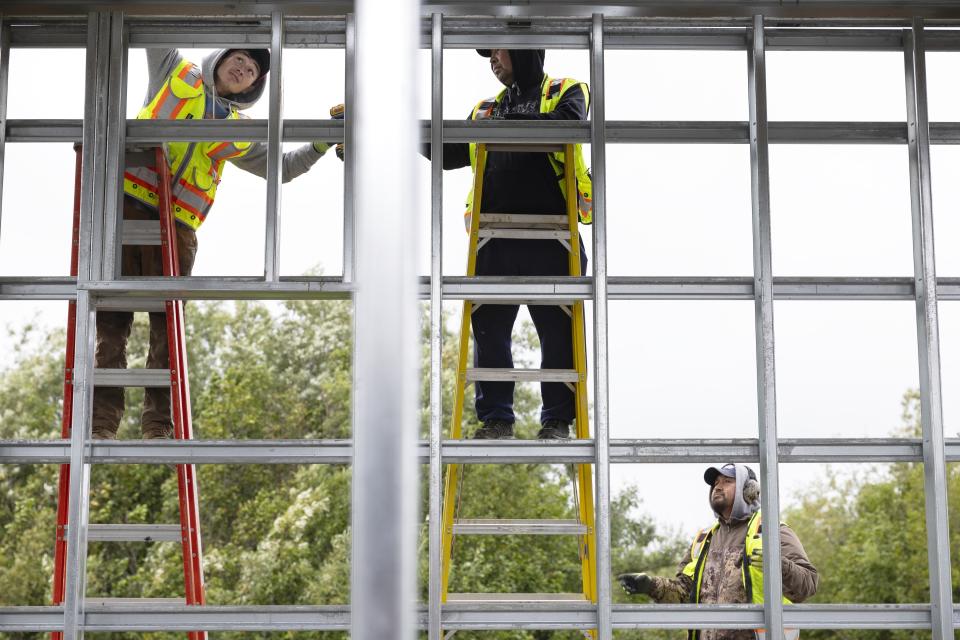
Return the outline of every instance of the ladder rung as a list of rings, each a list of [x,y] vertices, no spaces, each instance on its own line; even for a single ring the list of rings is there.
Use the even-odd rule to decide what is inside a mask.
[[[534,225],[554,225],[561,227],[568,228],[568,216],[564,214],[554,215],[538,214],[494,213],[481,213],[479,222],[481,228],[489,224],[513,224],[525,226]]]
[[[461,519],[453,524],[453,534],[462,535],[585,535],[587,531],[587,526],[573,519]]]
[[[561,231],[557,230],[521,229],[481,229],[478,233],[479,238],[531,239],[564,240],[568,240],[572,237],[570,231],[566,230]]]
[[[531,604],[547,602],[551,603],[562,602],[587,602],[586,597],[581,593],[448,593],[446,602],[451,603],[469,603],[473,602],[480,603],[526,603]]]
[[[560,152],[564,150],[564,145],[557,143],[531,143],[527,144],[519,143],[486,143],[487,152],[531,153],[547,153]]]
[[[559,306],[572,307],[576,301],[571,299],[564,299],[560,298],[554,299],[543,298],[539,299],[528,299],[520,297],[516,298],[504,298],[500,299],[485,296],[481,298],[465,298],[473,303],[475,307],[485,305],[515,305],[538,306]]]
[[[122,228],[122,245],[161,245],[161,233],[159,220],[124,220]]]
[[[145,300],[113,298],[109,298],[98,301],[96,305],[98,311],[118,311],[141,312],[166,312],[164,300]]]
[[[494,368],[467,368],[466,373],[467,382],[486,381],[542,382],[569,382],[574,383],[579,381],[579,375],[576,370],[556,369],[516,369]]]
[[[130,387],[166,387],[170,385],[170,371],[166,369],[104,369],[96,368],[94,372],[94,381],[96,386]]]
[[[147,605],[152,608],[158,605],[164,605],[176,607],[180,607],[186,604],[185,598],[85,598],[83,604],[87,607],[129,607],[133,608],[140,607]]]
[[[171,541],[182,541],[181,526],[176,524],[89,524],[88,529],[88,541],[134,542]]]

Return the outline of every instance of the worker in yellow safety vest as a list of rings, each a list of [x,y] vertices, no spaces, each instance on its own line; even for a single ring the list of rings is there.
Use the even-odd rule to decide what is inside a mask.
[[[565,193],[563,152],[510,153],[493,151],[487,154],[481,205],[483,212],[517,214],[565,214],[567,198],[577,198],[581,223],[592,222],[592,186],[579,143],[574,150],[577,193]],[[505,88],[495,96],[481,101],[470,111],[469,120],[586,120],[590,98],[586,84],[570,78],[551,78],[544,71],[545,50],[490,49],[477,51],[489,60],[492,72]],[[568,250],[556,240],[495,238],[484,244],[477,254],[476,275],[487,276],[569,275]],[[519,309],[517,305],[484,304],[475,308],[471,316],[475,347],[475,366],[482,368],[513,368],[511,333]],[[573,369],[572,328],[570,318],[559,306],[529,305],[528,309],[540,339],[543,369]],[[514,437],[513,382],[476,382],[475,407],[480,426],[472,437],[489,440]],[[542,402],[540,439],[568,439],[575,416],[574,393],[562,382],[542,382],[541,387]],[[469,166],[476,172],[477,144],[447,143],[443,149],[443,169],[452,169]],[[587,262],[582,239],[580,243],[581,269],[584,274]],[[470,228],[472,193],[467,198],[466,225]]]
[[[763,557],[762,524],[760,509],[760,486],[752,469],[745,465],[731,463],[706,469],[703,480],[710,486],[708,497],[718,522],[698,532],[680,564],[675,578],[666,578],[640,573],[621,574],[618,579],[628,594],[644,594],[661,603],[700,603],[704,604],[763,603]],[[802,602],[816,594],[820,575],[808,558],[798,538],[791,528],[781,522],[780,528],[781,566],[784,603]],[[705,629],[689,631],[689,640],[754,640],[765,636],[763,629]],[[800,636],[797,629],[785,628],[784,633],[788,639]]]
[[[217,50],[204,58],[200,67],[183,58],[176,49],[147,49],[148,87],[145,103],[137,119],[239,119],[241,111],[253,105],[263,95],[270,63],[269,51],[262,49]],[[180,275],[191,274],[197,249],[196,232],[210,212],[227,161],[263,178],[267,171],[267,148],[265,143],[235,142],[165,142],[171,179],[170,192],[175,219]],[[153,151],[127,152],[124,176],[124,220],[158,220],[159,180]],[[126,346],[133,320],[132,312],[98,311],[95,362],[97,368],[126,368]],[[114,439],[125,408],[123,388],[96,387],[93,402],[92,435],[93,439]],[[170,438],[173,434],[169,388],[146,388],[140,427],[144,438]],[[132,276],[162,275],[160,246],[123,246],[121,260],[121,275]],[[331,145],[317,141],[283,154],[282,177],[284,183],[308,171]],[[165,313],[151,313],[147,368],[169,368]]]

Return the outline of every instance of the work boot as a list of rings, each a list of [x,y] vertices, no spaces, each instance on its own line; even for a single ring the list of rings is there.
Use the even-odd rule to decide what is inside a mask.
[[[484,422],[482,427],[476,430],[471,438],[475,439],[514,439],[513,428],[513,424],[500,420],[491,419]]]
[[[172,425],[164,425],[150,425],[142,427],[142,439],[146,440],[157,439],[173,439],[174,435],[174,431]]]
[[[101,425],[93,425],[92,430],[92,434],[91,436],[93,440],[111,440],[116,438],[117,428]]]
[[[565,421],[556,419],[550,419],[543,422],[542,427],[537,434],[537,439],[570,439],[569,428],[569,423]]]

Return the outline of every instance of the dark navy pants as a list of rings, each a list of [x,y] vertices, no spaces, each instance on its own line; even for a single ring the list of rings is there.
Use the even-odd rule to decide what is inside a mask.
[[[493,239],[477,252],[476,275],[520,276],[535,275],[569,275],[568,250],[556,240]],[[511,333],[519,309],[518,305],[497,305],[483,304],[471,314],[474,339],[474,365],[483,368],[513,368]],[[531,304],[528,308],[541,343],[541,369],[573,369],[572,319],[561,307]],[[475,406],[478,419],[482,422],[493,419],[514,423],[513,402],[514,382],[476,382]],[[574,393],[564,383],[540,383],[543,406],[540,418],[541,423],[555,418],[572,424],[575,417]],[[581,275],[585,273],[587,260],[581,239]]]

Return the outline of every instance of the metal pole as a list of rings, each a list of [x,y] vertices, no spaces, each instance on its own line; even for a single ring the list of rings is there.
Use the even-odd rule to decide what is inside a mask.
[[[279,11],[273,11],[271,19],[270,82],[269,87],[270,110],[268,118],[268,145],[266,223],[264,265],[265,281],[276,283],[279,279],[280,216],[282,169],[283,157],[282,142],[283,110],[282,68],[283,32],[283,14]]]
[[[10,33],[9,24],[5,21],[0,20],[0,122],[7,123],[7,113],[9,69]],[[0,126],[0,223],[2,223],[2,197],[3,175],[5,160],[6,126]],[[0,224],[0,230],[2,230],[2,224]]]
[[[345,32],[345,91],[344,138],[345,156],[344,160],[343,245],[343,283],[353,283],[355,268],[355,242],[354,193],[355,159],[350,150],[355,138],[354,120],[350,111],[355,103],[356,89],[356,40],[354,15],[349,13],[346,17]]]
[[[926,525],[931,605],[931,626],[933,640],[946,640],[954,637],[949,528],[948,522],[947,483],[942,407],[942,400],[932,201],[929,147],[929,127],[925,67],[924,27],[922,18],[913,18],[912,30],[904,32],[904,45],[908,124],[908,142],[911,188],[914,270],[920,376],[922,441],[925,488]]]
[[[93,379],[96,324],[96,311],[89,292],[77,289],[76,337],[73,378],[73,415],[70,444],[70,476],[64,609],[64,640],[82,640],[86,575],[90,466],[85,460],[85,442],[89,436],[92,413]],[[96,214],[103,212],[106,159],[104,145],[107,135],[106,117],[108,100],[107,74],[111,26],[110,13],[89,13],[87,28],[86,73],[83,144],[83,163],[77,284],[101,277],[103,243],[96,241],[97,233],[104,229],[102,217]]]
[[[105,184],[104,189],[104,226],[102,258],[102,279],[116,279],[121,275],[120,262],[123,201],[123,172],[125,165],[125,134],[126,124],[125,105],[126,70],[127,52],[123,12],[112,12],[110,29],[109,72],[107,79],[107,112]]]
[[[605,174],[606,153],[603,21],[603,14],[593,14],[591,48],[591,99],[593,112],[591,120],[591,165],[593,189],[594,341],[595,364],[594,419],[596,439],[596,556],[598,635],[602,640],[612,639],[610,576],[611,572],[610,527],[610,469],[608,395],[608,307],[606,243]]]
[[[429,575],[428,640],[440,640],[442,548],[441,537],[442,515],[442,465],[441,450],[442,428],[442,326],[443,322],[442,291],[442,265],[443,159],[442,135],[443,115],[443,70],[442,15],[434,12],[431,25],[432,84],[431,133],[431,256],[430,309],[431,364],[430,379],[430,412],[431,416],[429,486]]]
[[[352,532],[351,636],[353,640],[412,639],[415,631],[416,555],[418,488],[417,434],[418,430],[418,317],[416,264],[416,173],[418,133],[415,117],[415,54],[419,46],[419,6],[415,0],[358,0],[356,4],[356,95],[351,110],[356,134],[350,154],[355,156],[354,195],[357,233],[354,362],[354,446]],[[383,96],[390,96],[390,108],[384,108]]]
[[[770,215],[768,127],[766,101],[764,24],[762,14],[753,17],[752,40],[748,53],[749,115],[753,226],[755,326],[758,397],[761,501],[764,520],[768,523],[779,523],[779,503],[774,340],[774,319]],[[771,640],[783,639],[782,580],[779,526],[765,526],[762,531],[764,554],[764,623]]]

